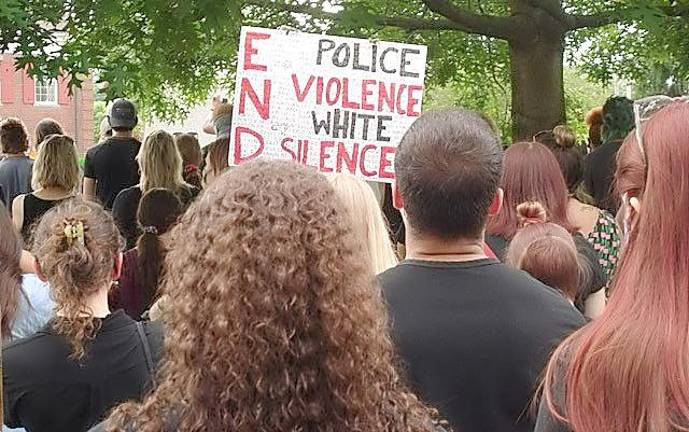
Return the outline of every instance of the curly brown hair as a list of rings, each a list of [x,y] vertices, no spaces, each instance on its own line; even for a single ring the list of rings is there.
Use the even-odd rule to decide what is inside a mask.
[[[187,432],[214,431],[252,432],[261,431],[416,431],[431,431],[433,412],[408,392],[393,364],[393,348],[387,332],[387,315],[373,274],[356,247],[346,213],[326,179],[311,169],[289,162],[253,161],[221,176],[190,209],[172,232],[176,246],[166,257],[167,275],[163,288],[170,299],[166,309],[166,360],[159,377],[159,386],[143,403],[122,405],[107,422],[109,431],[135,430],[149,432],[173,429]]]
[[[42,273],[50,284],[56,303],[56,316],[53,327],[56,333],[66,338],[72,349],[72,358],[79,360],[86,355],[85,343],[94,337],[99,327],[100,320],[93,317],[93,313],[84,304],[84,299],[100,290],[106,284],[110,283],[116,257],[123,250],[124,242],[111,216],[100,205],[77,198],[66,201],[45,214],[36,229],[34,236],[34,251]],[[65,232],[67,224],[83,223],[83,242],[68,237]]]

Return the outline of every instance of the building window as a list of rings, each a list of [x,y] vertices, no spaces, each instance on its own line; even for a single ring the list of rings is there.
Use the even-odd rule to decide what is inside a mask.
[[[51,79],[47,80],[35,80],[35,103],[38,105],[57,105],[57,101],[58,87],[56,79]]]

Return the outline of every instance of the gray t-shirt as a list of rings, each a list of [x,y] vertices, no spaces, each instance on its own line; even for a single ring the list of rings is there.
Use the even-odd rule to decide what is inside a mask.
[[[12,202],[16,196],[32,192],[31,183],[31,179],[33,162],[26,156],[21,156],[13,156],[7,157],[0,162],[0,185],[3,192],[1,198],[5,206],[11,211]]]

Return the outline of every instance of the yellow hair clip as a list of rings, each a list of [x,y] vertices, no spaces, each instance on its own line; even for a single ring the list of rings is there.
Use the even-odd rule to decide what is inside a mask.
[[[64,220],[64,233],[70,245],[76,240],[82,245],[86,244],[85,243],[84,230],[84,225],[82,221],[68,220]]]

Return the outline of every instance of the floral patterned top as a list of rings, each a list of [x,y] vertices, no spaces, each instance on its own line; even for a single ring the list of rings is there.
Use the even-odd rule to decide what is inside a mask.
[[[587,236],[587,240],[592,244],[599,257],[599,262],[605,271],[608,281],[611,281],[614,272],[616,268],[621,244],[619,230],[616,222],[613,216],[605,210],[600,210],[598,221],[592,232]]]

